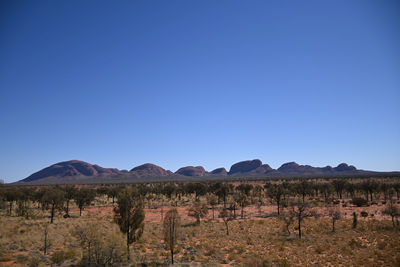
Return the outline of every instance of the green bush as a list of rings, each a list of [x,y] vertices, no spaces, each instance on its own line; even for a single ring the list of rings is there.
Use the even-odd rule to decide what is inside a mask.
[[[364,211],[360,211],[362,212],[360,213],[362,217],[368,217],[368,212]]]

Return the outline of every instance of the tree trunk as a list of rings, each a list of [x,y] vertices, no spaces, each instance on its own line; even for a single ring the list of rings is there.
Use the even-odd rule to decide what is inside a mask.
[[[278,215],[280,215],[280,202],[278,199],[277,204]]]
[[[69,216],[69,198],[66,202],[66,214],[68,218]]]
[[[80,217],[82,213],[83,206],[79,206],[80,212]]]
[[[169,250],[171,251],[171,262],[173,266],[174,263],[174,254],[173,249]]]
[[[228,224],[229,223],[225,222],[226,230],[227,235],[229,235],[229,229]]]
[[[88,261],[90,267],[91,264],[91,244],[89,241],[88,246]]]
[[[128,226],[127,235],[127,256],[128,262],[130,260],[130,256],[129,243],[129,228]]]
[[[332,223],[332,232],[335,232],[335,221],[333,218]]]
[[[45,226],[44,239],[44,255],[46,255],[47,251],[47,241],[48,231],[47,226]]]
[[[13,201],[10,201],[9,204],[9,214],[11,217],[12,211]]]
[[[51,225],[53,223],[54,213],[55,205],[53,202],[51,209],[51,223],[50,221]]]
[[[299,216],[298,221],[298,228],[299,238],[301,238],[301,220]]]

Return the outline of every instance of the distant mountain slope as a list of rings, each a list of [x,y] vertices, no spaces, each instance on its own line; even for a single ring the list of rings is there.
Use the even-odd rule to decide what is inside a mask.
[[[225,168],[218,168],[210,172],[210,174],[220,176],[227,176],[228,174]]]
[[[268,164],[264,164],[258,159],[237,162],[231,166],[228,173],[225,168],[218,168],[208,173],[202,166],[188,166],[180,168],[174,173],[159,166],[149,163],[144,164],[133,168],[129,171],[112,168],[105,168],[85,162],[77,160],[73,160],[57,163],[41,170],[18,182],[43,182],[84,181],[126,181],[149,178],[158,178],[164,180],[173,179],[177,178],[181,180],[199,177],[256,177],[260,177],[291,176],[295,177],[300,176],[312,176],[319,175],[323,176],[342,175],[356,175],[369,173],[372,174],[376,172],[359,170],[354,166],[342,163],[335,167],[328,166],[324,167],[315,167],[308,165],[300,165],[295,162],[290,162],[282,164],[278,169],[271,168]]]
[[[103,174],[118,174],[121,172],[117,169],[111,168],[104,168],[97,165],[93,165],[86,162],[81,161],[77,160],[68,161],[57,163],[41,170],[37,172],[22,180],[24,182],[30,182],[49,177],[56,177],[60,178],[74,176],[93,176]]]
[[[136,173],[138,176],[143,177],[165,176],[171,175],[172,173],[171,171],[163,169],[162,167],[149,163],[147,163],[136,167],[131,170],[130,169],[130,173]]]
[[[191,166],[186,166],[188,167],[183,167],[177,170],[175,173],[178,174],[186,176],[204,176],[207,174],[209,174],[205,171],[204,167],[200,166],[195,166],[197,167]]]

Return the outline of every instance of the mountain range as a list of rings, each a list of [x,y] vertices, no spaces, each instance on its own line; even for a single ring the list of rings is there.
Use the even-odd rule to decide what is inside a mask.
[[[277,169],[271,168],[268,164],[264,164],[259,159],[240,161],[232,165],[228,171],[222,167],[211,171],[207,171],[201,166],[188,166],[180,168],[175,172],[170,171],[154,164],[148,163],[132,168],[130,171],[113,168],[104,168],[100,166],[77,160],[72,160],[54,164],[39,171],[18,182],[19,183],[42,183],[91,181],[93,182],[100,181],[104,182],[111,181],[134,181],[140,179],[158,178],[155,180],[181,179],[197,177],[233,177],[250,177],[297,176],[319,176],[349,175],[372,174],[376,172],[360,170],[353,166],[345,163],[342,163],[335,167],[328,166],[324,167],[315,167],[308,165],[300,165],[295,162],[289,162],[284,164]]]

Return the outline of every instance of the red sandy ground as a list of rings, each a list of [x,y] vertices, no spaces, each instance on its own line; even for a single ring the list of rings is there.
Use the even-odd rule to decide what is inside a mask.
[[[391,218],[382,215],[383,205],[373,205],[366,207],[356,207],[354,206],[340,207],[341,212],[343,217],[347,218],[351,218],[354,211],[358,214],[362,211],[366,211],[369,215],[366,219],[370,218],[374,218],[378,220],[387,219]],[[266,216],[277,212],[277,209],[276,205],[269,205],[261,207],[261,217],[257,207],[253,206],[246,207],[244,210],[245,218],[250,219],[260,219]],[[84,214],[88,214],[104,216],[110,215],[113,216],[113,206],[98,206],[94,207],[89,207],[85,208],[82,212]],[[161,222],[161,206],[155,209],[151,209],[145,208],[145,222]],[[194,220],[194,218],[188,216],[188,206],[172,207],[174,206],[163,206],[163,210],[164,216],[168,210],[175,207],[183,220]],[[319,214],[324,215],[328,215],[328,208],[324,207],[313,208]],[[212,219],[212,210],[210,209],[208,214],[205,219]],[[70,211],[75,214],[79,213],[79,209],[74,208]],[[240,208],[235,212],[240,219]],[[218,212],[219,211],[215,210],[215,218],[219,217],[218,216]],[[358,219],[363,219],[360,215]],[[373,217],[369,216],[374,213]]]

